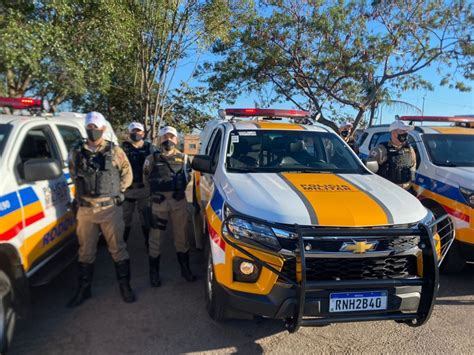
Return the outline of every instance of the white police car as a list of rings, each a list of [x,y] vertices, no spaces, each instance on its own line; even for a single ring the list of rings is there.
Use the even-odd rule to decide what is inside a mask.
[[[47,282],[73,260],[77,253],[77,242],[74,236],[76,221],[71,205],[74,188],[67,166],[68,151],[86,137],[83,119],[70,119],[70,113],[62,117],[21,116],[15,115],[0,115],[0,354],[5,352],[12,337],[16,317],[23,314],[27,307],[29,286]],[[8,99],[9,106],[26,108],[36,106],[36,99]]]
[[[442,270],[449,272],[457,272],[462,270],[466,261],[474,261],[474,128],[468,128],[474,126],[474,116],[401,116],[400,120],[424,125],[417,125],[414,130],[408,132],[409,136],[408,140],[416,152],[417,162],[417,169],[414,184],[414,188],[418,197],[425,206],[431,210],[436,217],[448,215],[451,218],[440,224],[439,232],[442,239],[449,239],[455,230],[455,240],[442,266]],[[390,139],[389,125],[370,127],[365,131],[361,141],[359,157],[366,160],[371,149],[381,143],[386,142]],[[425,122],[432,122],[431,126]]]
[[[222,112],[221,119],[208,123],[201,136],[201,154],[194,157],[192,164],[195,171],[194,202],[204,225],[209,244],[206,283],[206,306],[211,319],[222,320],[231,312],[237,311],[284,320],[288,330],[293,333],[301,326],[314,326],[332,323],[374,320],[394,320],[411,325],[421,325],[429,318],[437,289],[438,266],[437,251],[431,229],[434,219],[415,197],[368,170],[343,140],[329,128],[319,124],[311,124],[307,112],[291,110],[251,109],[228,109]],[[291,122],[283,122],[282,118],[289,118]]]

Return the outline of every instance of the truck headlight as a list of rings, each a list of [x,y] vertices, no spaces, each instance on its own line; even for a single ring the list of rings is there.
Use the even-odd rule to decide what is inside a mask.
[[[269,248],[273,250],[280,250],[281,247],[272,229],[267,225],[244,219],[246,218],[236,217],[231,217],[223,226],[223,235],[229,235],[234,238],[243,242],[257,246]]]
[[[463,187],[459,187],[459,189],[464,198],[468,204],[472,207],[474,207],[474,191],[471,190]]]

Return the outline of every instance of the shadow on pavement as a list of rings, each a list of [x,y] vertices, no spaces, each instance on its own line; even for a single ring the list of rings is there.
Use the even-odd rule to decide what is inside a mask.
[[[132,285],[139,299],[133,304],[125,304],[120,298],[112,260],[105,246],[99,249],[96,262],[92,293],[93,297],[75,310],[64,307],[76,288],[75,264],[70,266],[48,285],[32,289],[32,306],[30,317],[19,322],[10,354],[63,354],[80,353],[103,354],[136,353],[144,354],[159,353],[177,353],[215,350],[229,352],[260,353],[264,350],[256,341],[279,332],[285,332],[283,322],[263,319],[229,321],[222,323],[216,323],[209,318],[205,309],[204,298],[204,263],[202,253],[195,250],[191,254],[193,270],[199,276],[199,280],[193,283],[188,283],[180,277],[179,268],[170,232],[165,243],[165,252],[162,258],[162,287],[154,289],[149,286],[148,275],[148,261],[139,225],[134,225],[129,242],[132,268]]]

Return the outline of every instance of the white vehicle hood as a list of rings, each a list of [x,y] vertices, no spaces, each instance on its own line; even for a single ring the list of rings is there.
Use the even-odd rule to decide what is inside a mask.
[[[418,222],[426,216],[427,211],[414,196],[388,181],[376,175],[316,173],[285,173],[281,174],[273,173],[252,173],[246,174],[228,173],[220,185],[229,205],[238,212],[270,222],[289,224],[354,227],[407,224]]]

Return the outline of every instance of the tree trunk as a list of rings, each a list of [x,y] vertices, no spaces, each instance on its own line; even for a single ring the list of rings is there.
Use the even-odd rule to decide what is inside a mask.
[[[377,106],[375,102],[371,104],[370,112],[370,116],[369,120],[368,127],[372,127],[374,118],[375,117],[375,113]]]

